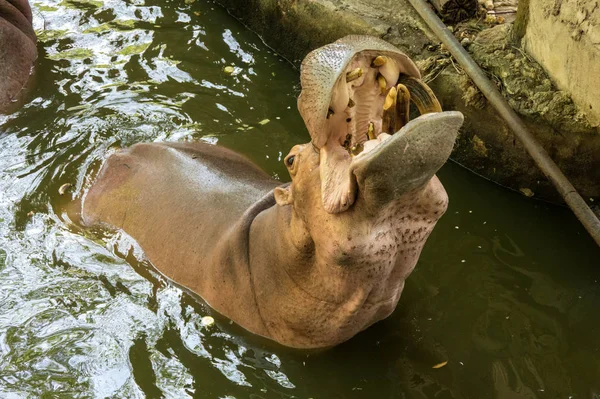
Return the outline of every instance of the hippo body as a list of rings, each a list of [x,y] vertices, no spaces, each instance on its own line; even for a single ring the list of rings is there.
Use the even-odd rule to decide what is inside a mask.
[[[316,50],[304,71],[303,90],[298,104],[313,142],[294,146],[284,160],[293,182],[283,186],[244,157],[221,147],[199,143],[139,144],[109,156],[83,200],[81,218],[85,225],[108,224],[122,229],[137,240],[151,262],[166,276],[203,296],[213,308],[254,333],[295,348],[322,348],[338,345],[394,311],[407,278],[415,266],[428,235],[447,208],[448,196],[435,174],[448,158],[464,117],[458,112],[442,112],[436,99],[414,76],[403,77],[402,70],[418,75],[412,62],[385,42],[369,37],[353,37]],[[423,115],[408,123],[408,99],[410,95]]]
[[[86,196],[83,218],[84,224],[91,225],[103,222],[122,229],[134,237],[142,247],[151,262],[169,278],[201,294],[212,307],[232,318],[240,311],[252,322],[245,328],[266,336],[265,328],[260,318],[251,289],[248,265],[248,230],[256,214],[272,204],[272,200],[259,201],[278,184],[242,156],[219,146],[212,146],[202,143],[174,144],[137,144],[108,158],[95,184]]]
[[[11,104],[15,102],[29,78],[33,64],[37,57],[36,39],[32,24],[32,15],[30,7],[26,0],[0,0],[0,113],[7,112],[12,108]]]
[[[198,293],[215,309],[252,332],[275,340],[285,345],[300,348],[322,348],[339,344],[376,322],[388,316],[396,307],[406,279],[415,266],[422,248],[435,223],[446,210],[448,199],[445,191],[436,176],[427,176],[426,183],[395,197],[393,193],[381,188],[373,188],[379,193],[370,193],[369,185],[378,186],[378,182],[366,179],[359,183],[360,195],[353,207],[342,213],[331,215],[322,208],[319,179],[319,155],[310,144],[297,146],[292,151],[301,179],[293,180],[291,187],[282,186],[242,156],[221,147],[198,143],[139,144],[111,156],[104,164],[96,181],[84,199],[82,219],[85,225],[107,223],[122,229],[136,239],[152,263],[166,276]],[[450,125],[454,136],[447,139],[450,149],[458,128]],[[293,205],[289,196],[295,196]]]

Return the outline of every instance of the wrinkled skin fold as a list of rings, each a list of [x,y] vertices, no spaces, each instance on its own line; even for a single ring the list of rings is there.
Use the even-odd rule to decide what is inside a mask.
[[[137,240],[152,263],[168,277],[200,294],[212,307],[250,331],[295,348],[324,348],[339,344],[387,316],[395,309],[407,278],[415,266],[426,239],[447,208],[448,196],[434,173],[447,161],[464,118],[457,112],[442,112],[434,95],[420,81],[415,66],[393,46],[374,38],[355,37],[345,41],[316,50],[303,62],[302,85],[299,107],[314,141],[293,147],[284,161],[292,179],[291,184],[282,186],[240,155],[220,147],[197,143],[138,144],[109,157],[82,202],[81,221],[87,225],[107,224],[123,229]],[[351,201],[333,211],[323,190],[339,191],[341,185],[351,190]],[[409,106],[411,101],[424,115],[409,121]],[[355,124],[335,115],[346,113],[349,103]],[[306,81],[312,73],[320,78]],[[348,84],[358,87],[349,92]]]
[[[29,78],[33,64],[37,57],[36,39],[32,24],[32,15],[30,7],[26,0],[0,0],[0,113],[9,112],[18,98],[23,87]]]

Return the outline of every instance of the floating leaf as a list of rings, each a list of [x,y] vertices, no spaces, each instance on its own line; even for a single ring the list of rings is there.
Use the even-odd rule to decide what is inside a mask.
[[[271,121],[268,119],[264,119],[262,120],[259,122],[257,122],[261,125],[265,125]]]
[[[223,70],[226,74],[232,74],[234,71],[234,67],[230,66],[226,66]]]
[[[528,188],[521,188],[519,189],[525,196],[530,197],[534,196],[534,192],[530,189]]]
[[[71,183],[66,183],[62,185],[61,185],[58,191],[60,195],[64,195],[68,188],[71,187]]]
[[[448,361],[444,361],[444,362],[439,363],[431,367],[434,369],[438,369],[443,367],[447,365]]]

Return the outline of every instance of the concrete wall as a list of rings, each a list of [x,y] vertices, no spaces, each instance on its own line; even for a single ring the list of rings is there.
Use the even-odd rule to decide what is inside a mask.
[[[600,0],[527,0],[528,4],[526,17],[527,23],[523,38],[523,44],[527,52],[533,56],[544,68],[558,87],[568,92],[574,101],[586,115],[593,126],[600,126]]]

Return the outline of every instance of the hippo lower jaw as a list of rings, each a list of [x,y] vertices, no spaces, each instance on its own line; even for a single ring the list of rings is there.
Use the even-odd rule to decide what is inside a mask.
[[[378,207],[426,184],[449,158],[460,127],[464,119],[462,113],[453,111],[426,114],[410,122],[399,131],[393,135],[380,134],[377,138],[366,143],[364,151],[352,159],[350,166],[352,185],[357,187],[358,194],[363,198],[370,207]]]
[[[331,143],[320,149],[323,206],[328,213],[343,212],[353,205],[359,195],[369,199],[368,203],[382,204],[399,197],[403,194],[426,183],[449,158],[459,129],[463,122],[463,115],[459,112],[442,112],[439,106],[427,107],[421,102],[416,103],[423,115],[412,121],[408,122],[408,107],[395,101],[389,101],[393,105],[386,107],[384,103],[382,120],[378,121],[379,127],[376,132],[370,129],[366,134],[353,139],[357,143],[350,147]],[[399,92],[391,89],[386,100],[393,96],[394,100]],[[432,93],[431,97],[437,102]]]

